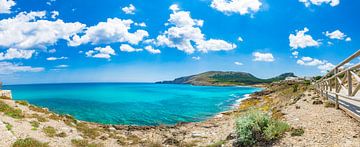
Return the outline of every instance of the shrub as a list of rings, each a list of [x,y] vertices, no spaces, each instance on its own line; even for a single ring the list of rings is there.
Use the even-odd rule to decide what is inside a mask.
[[[282,136],[281,135],[287,131],[289,127],[286,123],[276,120],[273,119],[266,114],[258,111],[252,111],[247,114],[241,117],[236,120],[236,127],[237,139],[236,143],[240,146],[251,146],[256,144],[260,144],[264,143],[265,144],[271,143],[273,140],[277,139]]]
[[[302,128],[293,128],[291,131],[291,136],[302,136],[304,133],[304,129]]]
[[[11,146],[16,147],[49,147],[48,143],[43,143],[31,138],[28,138],[24,139],[20,139],[16,140],[16,142]]]
[[[1,99],[11,100],[11,98],[6,96],[0,96],[0,100]]]
[[[16,103],[24,106],[28,106],[30,104],[28,102],[23,100],[18,100],[20,101],[16,101]]]
[[[56,134],[56,129],[54,127],[48,126],[43,128],[43,132],[49,137],[54,137]]]
[[[75,139],[71,140],[72,144],[76,147],[101,147],[104,145],[100,144],[90,143],[86,140],[82,140]]]
[[[37,130],[37,128],[38,128],[40,123],[36,121],[31,121],[30,123],[33,128],[31,129],[33,130]]]
[[[4,122],[4,124],[5,124],[8,131],[11,131],[13,127],[10,123]]]
[[[334,103],[330,101],[326,101],[324,105],[326,108],[333,107],[335,107],[335,103]]]
[[[47,122],[48,120],[44,117],[43,117],[38,114],[35,113],[31,115],[32,118],[36,118],[39,122]]]
[[[47,109],[38,107],[36,106],[30,105],[29,108],[30,110],[41,113],[45,113],[46,114],[50,113]]]
[[[91,128],[85,123],[79,123],[76,127],[78,131],[82,132],[85,137],[88,137],[94,139],[100,135],[100,134],[97,128]]]
[[[0,112],[4,112],[4,114],[13,118],[18,119],[23,118],[24,116],[21,110],[20,109],[16,109],[11,107],[5,103],[1,101],[0,102]]]

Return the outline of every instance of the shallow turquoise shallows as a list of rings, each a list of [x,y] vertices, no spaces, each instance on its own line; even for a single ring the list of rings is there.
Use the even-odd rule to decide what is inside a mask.
[[[45,84],[23,85],[8,85],[3,88],[13,90],[13,96],[15,100],[27,100],[32,104],[48,108],[53,111],[63,114],[68,114],[72,115],[78,119],[88,121],[106,124],[146,125],[156,125],[163,124],[172,125],[181,122],[192,122],[201,121],[215,115],[220,112],[228,110],[240,99],[246,95],[262,89],[247,87],[229,87],[199,86],[168,84],[132,83],[82,83],[80,84]]]

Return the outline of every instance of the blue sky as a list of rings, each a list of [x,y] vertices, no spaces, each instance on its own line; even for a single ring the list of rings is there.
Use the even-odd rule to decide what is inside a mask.
[[[33,83],[72,82],[150,82],[162,80],[168,80],[181,76],[212,70],[249,72],[261,78],[267,78],[286,72],[293,72],[297,75],[302,76],[320,75],[359,49],[360,17],[357,9],[360,5],[360,1],[330,0],[289,0],[285,1],[271,0],[155,0],[150,1],[140,0],[90,0],[86,1],[74,0],[70,1],[60,0],[0,0],[0,80],[10,84]]]

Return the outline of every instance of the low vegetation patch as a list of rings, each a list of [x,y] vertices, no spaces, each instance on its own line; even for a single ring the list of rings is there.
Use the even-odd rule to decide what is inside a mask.
[[[101,147],[104,145],[100,144],[90,143],[86,140],[82,140],[75,139],[71,140],[72,144],[76,147]]]
[[[23,100],[18,100],[20,101],[15,101],[16,103],[24,106],[29,106],[29,103],[28,102]]]
[[[11,98],[6,96],[0,96],[0,100],[1,99],[11,100]]]
[[[16,119],[20,119],[24,117],[24,116],[21,110],[20,109],[16,109],[11,107],[5,103],[1,101],[0,102],[0,112],[4,112],[4,114],[11,117]]]
[[[24,139],[20,139],[16,140],[16,142],[11,146],[16,147],[49,147],[48,143],[43,143],[32,138],[28,138]]]
[[[278,139],[289,129],[289,125],[284,122],[277,120],[273,119],[268,115],[262,112],[258,111],[252,111],[240,117],[236,120],[236,128],[237,140],[235,144],[235,146],[245,146],[262,145],[271,144],[274,140]]]
[[[291,131],[291,136],[302,136],[304,133],[304,129],[302,128],[293,128]]]
[[[219,141],[205,147],[222,147],[222,145],[226,143],[224,140],[220,140],[222,141]]]
[[[4,124],[5,124],[8,131],[11,131],[13,127],[10,123],[4,122]]]
[[[54,127],[48,126],[43,128],[43,132],[49,137],[54,137],[56,134],[56,129]]]
[[[90,137],[88,138],[94,139],[100,135],[99,130],[96,128],[91,128],[85,123],[78,123],[76,127],[78,131],[82,132],[85,137]]]
[[[334,108],[332,107],[335,107],[335,103],[334,103],[330,101],[326,101],[324,105],[324,106],[328,108],[330,107]]]
[[[43,113],[47,114],[50,113],[47,109],[35,106],[31,105],[30,104],[29,109],[36,112]]]
[[[30,123],[32,127],[32,130],[37,130],[40,124],[38,121],[31,121]]]
[[[31,117],[31,118],[35,118],[40,122],[47,122],[48,121],[45,117],[39,116],[41,115],[34,113],[36,114],[32,114]]]

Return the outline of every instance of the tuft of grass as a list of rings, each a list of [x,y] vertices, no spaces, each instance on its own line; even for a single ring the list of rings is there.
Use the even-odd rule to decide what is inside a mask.
[[[67,136],[68,135],[64,132],[62,132],[55,135],[58,137],[62,137],[62,138]]]
[[[240,146],[252,146],[258,144],[268,144],[275,140],[279,138],[289,129],[289,125],[284,122],[277,120],[273,119],[269,116],[266,114],[259,111],[252,111],[248,113],[241,117],[236,120],[236,127],[237,139],[236,144]]]
[[[54,137],[56,134],[56,129],[54,127],[48,126],[46,127],[44,127],[42,131],[49,137]]]
[[[302,136],[304,133],[304,129],[302,128],[293,128],[291,131],[291,136]]]
[[[4,124],[5,124],[8,131],[11,131],[13,127],[10,123],[4,122]]]
[[[16,109],[11,107],[5,103],[1,101],[0,102],[0,112],[4,112],[4,114],[13,118],[18,119],[24,118],[24,116],[21,110],[20,109]]]
[[[216,142],[205,147],[220,147],[224,144],[227,143],[223,140]]]
[[[16,103],[24,106],[29,106],[29,103],[27,101],[23,100],[20,100],[16,101]]]
[[[104,146],[102,144],[90,143],[86,140],[82,140],[75,139],[71,140],[71,141],[73,145],[73,146],[78,147],[100,147]]]
[[[44,117],[43,117],[38,114],[35,113],[31,115],[32,118],[36,118],[39,122],[47,122],[48,120]]]
[[[78,125],[77,123],[76,129],[81,132],[82,132],[85,137],[90,137],[88,138],[94,139],[100,135],[99,130],[96,128],[91,128],[85,123],[79,123]]]
[[[32,127],[32,130],[37,130],[39,126],[40,123],[37,121],[31,121],[30,123]]]
[[[49,147],[48,143],[43,143],[32,138],[27,138],[23,139],[20,139],[16,140],[16,142],[11,146],[14,147]]]
[[[331,108],[329,107],[334,108],[335,107],[335,103],[334,103],[330,101],[326,101],[324,105],[326,108]]]
[[[29,107],[30,110],[41,113],[49,114],[50,113],[47,109],[35,106],[31,105]]]
[[[157,142],[159,141],[155,142],[148,142],[146,145],[146,147],[162,147],[164,146],[160,143],[162,142]]]

